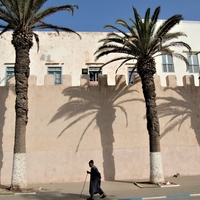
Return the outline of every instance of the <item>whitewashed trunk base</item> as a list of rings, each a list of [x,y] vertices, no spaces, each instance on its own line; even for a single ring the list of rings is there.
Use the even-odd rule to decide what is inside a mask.
[[[162,165],[162,161],[161,152],[151,152],[150,155],[150,182],[153,183],[163,183],[164,181],[164,177]]]
[[[13,169],[11,183],[11,187],[14,188],[25,188],[27,187],[26,174],[26,154],[24,153],[16,153],[15,155],[14,153],[13,164]]]

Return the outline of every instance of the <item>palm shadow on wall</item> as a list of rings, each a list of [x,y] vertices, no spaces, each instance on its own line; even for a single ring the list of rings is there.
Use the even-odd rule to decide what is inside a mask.
[[[158,105],[158,113],[160,118],[167,117],[171,118],[167,121],[162,134],[161,137],[164,137],[167,133],[171,131],[176,127],[177,127],[179,131],[181,127],[185,121],[189,119],[190,121],[190,127],[187,127],[193,129],[196,135],[196,139],[197,139],[199,146],[200,144],[200,125],[199,127],[200,107],[200,92],[199,88],[191,85],[189,85],[182,87],[170,88],[166,88],[165,91],[170,90],[171,90],[177,94],[178,94],[179,98],[173,97],[158,97],[157,100],[164,100],[165,102]]]
[[[67,120],[74,117],[78,117],[65,127],[59,135],[58,138],[66,131],[71,127],[85,118],[92,116],[91,120],[84,129],[81,136],[76,148],[77,152],[81,142],[85,134],[89,128],[96,120],[96,124],[99,128],[102,148],[103,163],[104,177],[105,180],[115,180],[115,168],[113,152],[113,148],[114,138],[112,125],[115,120],[116,109],[120,109],[124,115],[126,123],[126,126],[128,126],[128,118],[127,113],[122,104],[133,101],[135,99],[124,99],[120,100],[120,98],[134,91],[131,87],[127,85],[123,79],[123,76],[119,76],[116,79],[116,84],[113,86],[107,86],[107,76],[100,75],[99,78],[99,83],[97,86],[79,87],[73,87],[67,88],[63,91],[63,95],[69,97],[69,102],[60,107],[55,115],[51,120],[50,123],[54,122],[54,121],[64,117],[66,121]]]
[[[13,76],[9,76],[7,80],[9,86],[5,86],[1,87],[0,104],[0,123],[1,121],[0,126],[0,143],[1,141],[0,150],[0,170],[2,169],[3,163],[3,135],[7,133],[3,132],[4,127],[5,123],[5,114],[7,110],[6,104],[6,100],[8,97],[10,92],[13,93],[15,93],[14,89],[14,85],[9,82],[12,77]],[[2,176],[0,172],[0,185],[2,182]],[[4,79],[1,81],[5,81]],[[13,106],[14,108],[14,103]]]
[[[5,114],[7,109],[5,103],[8,96],[9,90],[9,88],[7,87],[5,87],[5,90],[2,88],[4,91],[1,90],[2,94],[1,92],[0,101],[1,102],[0,106],[1,110],[0,108],[0,122],[1,120],[0,127],[0,143],[1,141],[0,150],[0,169],[2,169],[3,163],[3,147],[2,149],[3,143],[3,130],[5,122]],[[2,182],[2,175],[0,172],[0,185]]]

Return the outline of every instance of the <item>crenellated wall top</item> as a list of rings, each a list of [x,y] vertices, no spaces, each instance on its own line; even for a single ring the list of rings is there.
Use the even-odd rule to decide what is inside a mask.
[[[90,81],[89,79],[89,75],[85,75],[85,74],[80,76],[80,86],[88,86],[101,85],[108,86],[108,79],[107,75],[99,75],[99,80],[97,81]],[[177,87],[177,79],[175,75],[168,75],[166,78],[166,86],[169,87]],[[182,77],[183,85],[184,86],[189,86],[187,85],[194,86],[195,88],[194,80],[194,76],[192,75],[186,75]],[[73,86],[72,83],[72,79],[71,75],[62,75],[62,85],[69,87]],[[54,76],[52,75],[45,75],[44,78],[44,86],[53,86],[54,84]],[[37,77],[33,75],[32,74],[29,78],[29,86],[36,86],[37,84]],[[160,76],[158,75],[154,75],[154,79],[156,87],[157,86],[161,86],[160,81]],[[120,79],[120,82],[126,82],[125,76],[123,75],[116,75],[115,79],[116,81]],[[15,81],[14,77],[10,77],[7,84],[8,86],[12,86],[15,85]],[[134,78],[134,84],[132,85],[140,84],[141,82],[139,75],[136,75]]]

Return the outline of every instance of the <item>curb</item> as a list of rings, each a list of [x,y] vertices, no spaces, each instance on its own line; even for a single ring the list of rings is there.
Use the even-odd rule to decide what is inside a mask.
[[[117,200],[146,200],[161,199],[165,199],[176,198],[189,197],[200,196],[200,192],[199,194],[184,194],[172,195],[166,196],[152,197],[138,198],[123,198]]]
[[[0,193],[0,196],[15,195],[29,195],[38,194],[35,192],[26,192],[20,193],[6,192],[8,193],[4,192],[6,193]]]
[[[35,192],[25,192],[21,193],[14,193],[14,195],[32,195],[37,193]]]
[[[3,193],[4,192],[0,193],[0,197],[1,196],[13,195],[15,194],[11,192],[7,192]]]
[[[171,182],[167,182],[167,183],[163,185],[164,184],[150,184],[147,182],[134,182],[134,184],[138,187],[142,189],[143,188],[157,188],[172,187],[177,187],[181,185]]]

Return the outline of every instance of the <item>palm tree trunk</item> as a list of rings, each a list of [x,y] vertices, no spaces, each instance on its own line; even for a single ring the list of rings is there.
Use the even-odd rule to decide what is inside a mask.
[[[11,183],[11,189],[16,190],[27,187],[26,174],[26,127],[28,120],[28,89],[29,67],[30,60],[29,57],[29,52],[32,45],[32,34],[26,34],[25,32],[15,31],[13,34],[13,38],[12,43],[15,48],[16,57],[15,64],[15,86],[16,96],[15,109],[16,113],[15,132],[14,148],[13,167]]]
[[[164,177],[162,165],[161,151],[160,148],[160,130],[158,117],[157,110],[156,100],[155,85],[153,75],[154,75],[156,71],[155,67],[155,63],[153,59],[149,59],[151,60],[146,60],[146,62],[141,65],[139,65],[143,67],[138,67],[138,71],[141,77],[143,92],[145,100],[146,106],[147,128],[149,135],[150,158],[150,182],[153,183],[159,183],[164,182]]]

